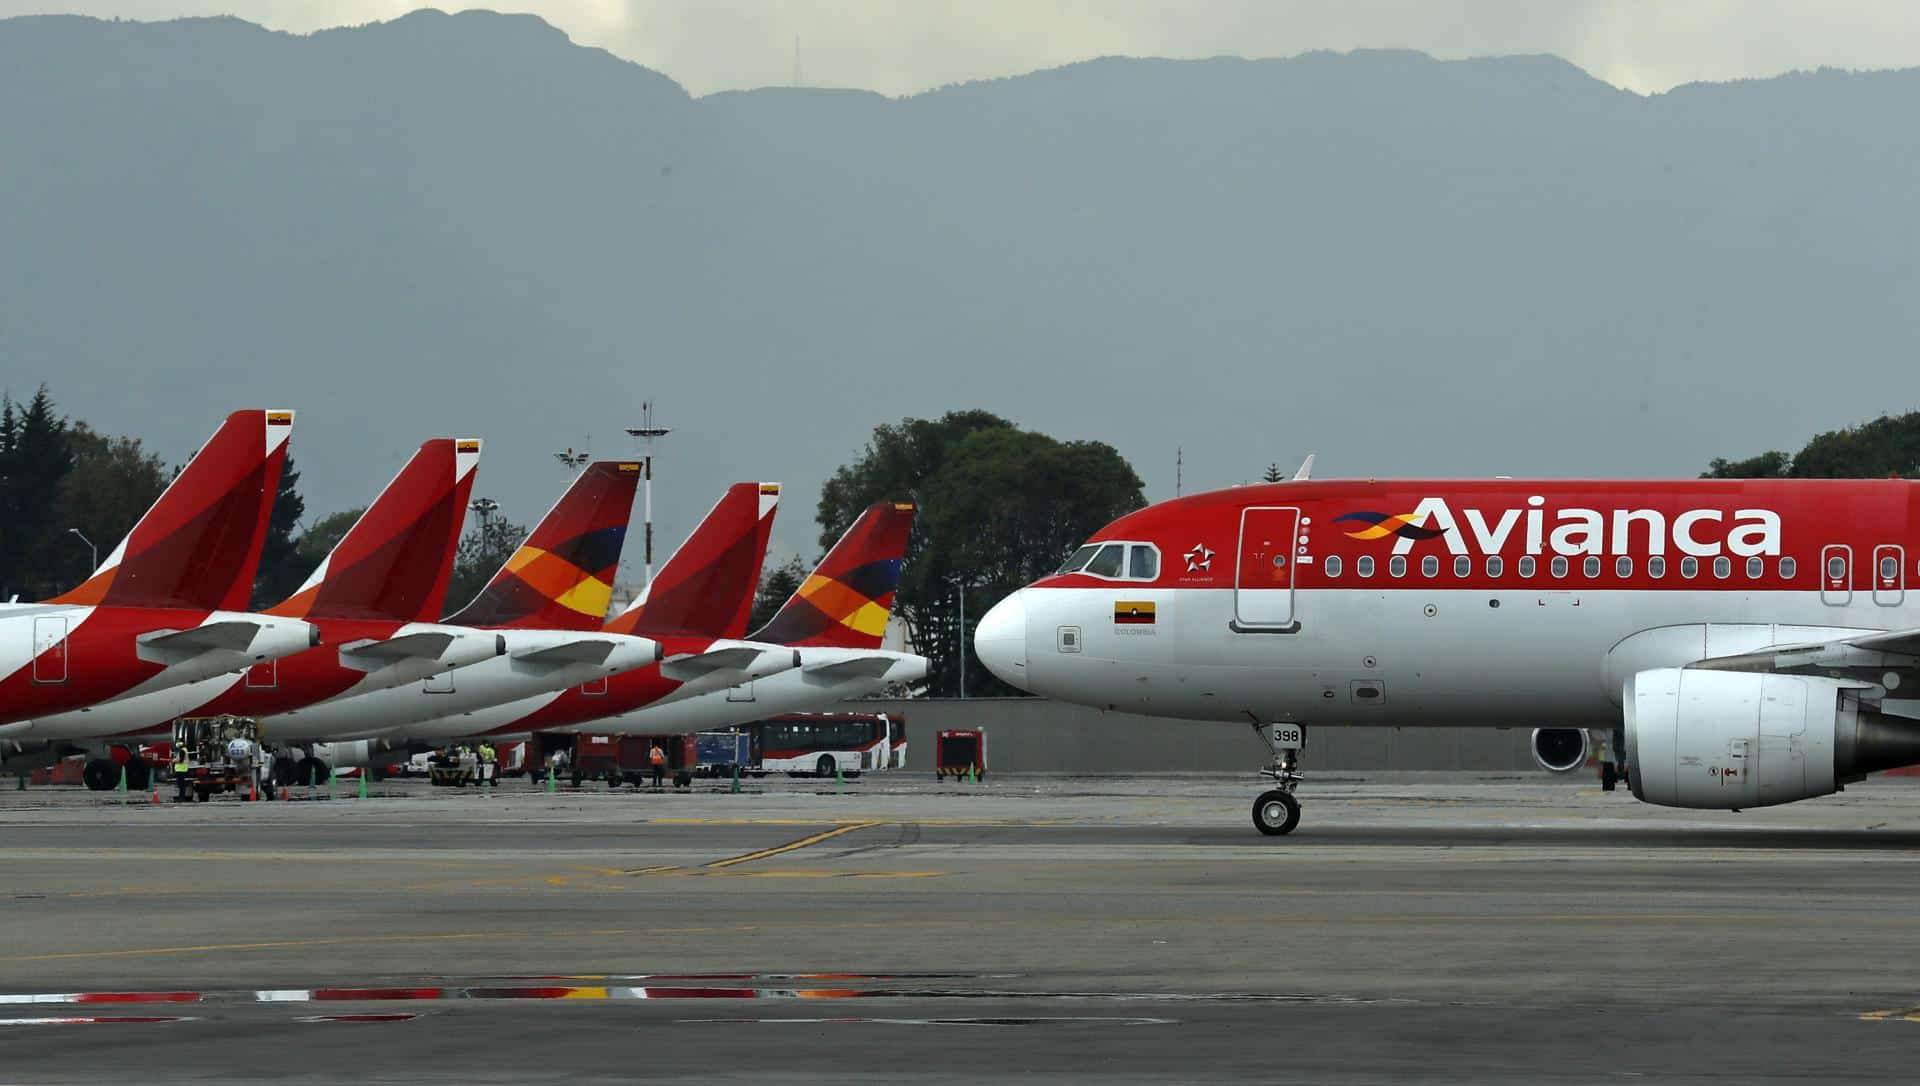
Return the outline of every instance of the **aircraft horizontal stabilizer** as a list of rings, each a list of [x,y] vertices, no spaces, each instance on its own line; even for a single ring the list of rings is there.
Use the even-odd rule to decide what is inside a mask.
[[[160,630],[141,635],[137,638],[139,658],[148,662],[172,665],[210,651],[240,652],[247,649],[261,629],[261,623],[242,619],[229,619],[184,630]]]
[[[343,666],[363,671],[372,671],[398,661],[418,659],[431,660],[438,659],[454,641],[456,635],[449,631],[422,631],[381,640],[367,639],[341,645],[340,660]]]
[[[540,649],[513,654],[515,661],[530,664],[556,667],[578,663],[596,664],[606,661],[616,647],[616,643],[610,639],[582,638]]]
[[[764,650],[748,646],[737,646],[669,659],[661,664],[661,674],[667,678],[685,682],[723,670],[742,670],[753,664]]]
[[[875,678],[885,675],[895,662],[895,657],[873,655],[802,667],[804,677],[824,681],[838,681],[860,678]]]

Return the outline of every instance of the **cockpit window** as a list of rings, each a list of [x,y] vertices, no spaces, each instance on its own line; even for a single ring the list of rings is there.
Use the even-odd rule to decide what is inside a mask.
[[[1087,545],[1079,548],[1066,560],[1056,572],[1061,575],[1077,571],[1084,567],[1087,562],[1099,549],[1099,545]]]
[[[1120,544],[1106,544],[1086,566],[1085,572],[1091,575],[1111,578],[1120,576],[1123,566],[1125,547]]]
[[[1158,576],[1158,553],[1153,547],[1143,544],[1134,544],[1130,546],[1128,576],[1133,579],[1152,580]]]

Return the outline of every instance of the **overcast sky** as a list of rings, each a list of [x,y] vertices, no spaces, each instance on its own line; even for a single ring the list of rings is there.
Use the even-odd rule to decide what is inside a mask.
[[[1876,68],[1920,66],[1920,4],[1896,0],[1170,0],[525,0],[497,9],[537,13],[575,38],[668,74],[694,93],[792,83],[797,37],[802,83],[906,94],[953,82],[1018,74],[1103,55],[1274,57],[1318,49],[1412,47],[1444,58],[1544,52],[1567,58],[1603,80],[1635,91],[1658,92],[1687,81],[1736,79],[1813,67]],[[414,0],[67,0],[0,0],[0,16],[53,11],[143,19],[228,13],[278,29],[301,31],[391,18],[422,5]]]

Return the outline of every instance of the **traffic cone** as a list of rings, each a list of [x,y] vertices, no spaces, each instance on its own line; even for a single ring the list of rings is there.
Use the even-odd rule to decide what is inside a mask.
[[[125,793],[128,789],[127,772],[124,762],[120,768],[120,778],[118,788],[120,792]]]
[[[546,790],[550,795],[556,791],[555,773],[554,768],[550,763],[548,770],[546,785]]]
[[[251,784],[248,798],[249,802],[257,802],[259,798],[258,787],[258,783],[256,779]]]
[[[152,790],[150,797],[150,805],[159,806],[161,802],[158,791],[157,786]]]
[[[836,789],[839,789],[843,784],[843,779],[841,770],[836,762],[835,771],[835,777]]]
[[[736,763],[732,768],[732,776],[730,790],[730,794],[739,794],[741,790],[740,779],[740,766]]]
[[[363,767],[358,776],[358,799],[365,799],[369,798],[369,787],[368,782],[369,770]]]

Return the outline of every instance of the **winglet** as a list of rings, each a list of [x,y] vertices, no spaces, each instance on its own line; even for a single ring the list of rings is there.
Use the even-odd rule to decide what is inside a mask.
[[[287,617],[435,622],[442,612],[462,524],[481,449],[479,439],[438,438],[425,442],[296,592],[267,613]]]
[[[599,629],[605,615],[642,467],[634,461],[602,461],[588,465],[522,544],[469,605],[445,621],[455,624],[493,628]]]
[[[1306,481],[1310,479],[1315,460],[1315,454],[1310,453],[1292,477],[1292,481]]]
[[[244,610],[249,601],[285,459],[294,416],[291,410],[250,409],[232,413],[86,582],[48,603],[215,610]]]
[[[687,635],[705,638],[738,639],[745,633],[780,494],[780,484],[744,482],[732,485],[664,565],[644,594],[604,626],[608,632],[654,637]]]
[[[771,621],[750,639],[799,647],[879,648],[890,614],[917,508],[912,502],[880,502],[864,511]]]

